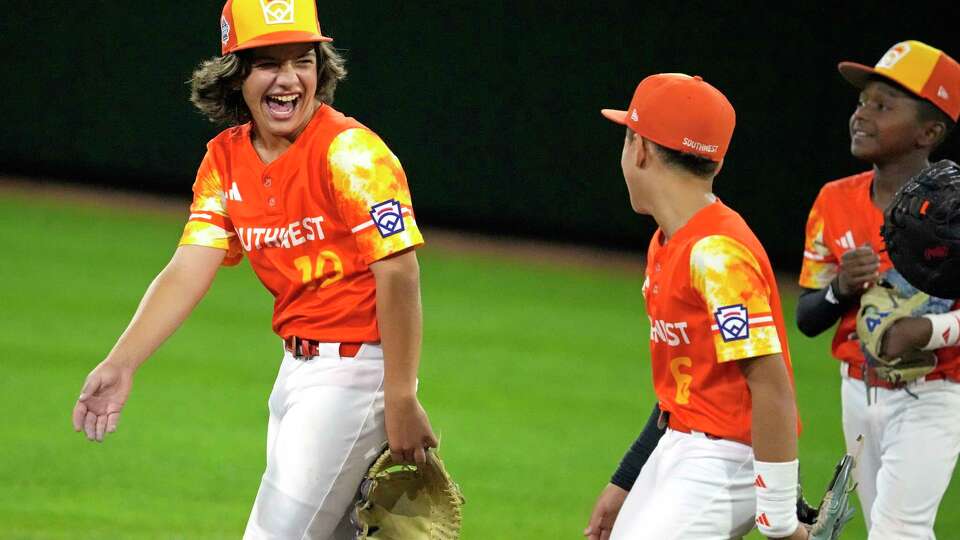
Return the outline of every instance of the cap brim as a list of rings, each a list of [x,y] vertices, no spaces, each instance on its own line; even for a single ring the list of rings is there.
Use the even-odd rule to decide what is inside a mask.
[[[838,69],[843,78],[855,87],[861,89],[865,87],[870,78],[878,74],[874,68],[862,64],[851,62],[842,62],[838,64]]]
[[[233,52],[266,46],[278,45],[296,43],[327,42],[333,42],[332,38],[309,32],[289,31],[281,31],[249,40],[231,50]]]
[[[601,114],[608,119],[616,123],[623,125],[627,125],[627,111],[618,110],[610,109],[602,109]]]

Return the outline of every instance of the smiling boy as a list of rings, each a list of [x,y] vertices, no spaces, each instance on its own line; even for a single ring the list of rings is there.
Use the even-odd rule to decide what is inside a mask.
[[[895,44],[873,68],[845,61],[838,66],[842,76],[861,91],[849,124],[851,155],[872,164],[872,170],[827,183],[821,190],[809,215],[800,285],[806,289],[798,303],[797,322],[804,335],[817,336],[840,322],[832,341],[832,355],[840,361],[843,427],[848,449],[855,448],[858,435],[864,434],[864,444],[855,474],[870,539],[931,539],[938,506],[950,481],[960,447],[960,383],[960,349],[956,345],[956,334],[943,338],[943,326],[950,324],[950,313],[905,318],[892,325],[883,338],[885,355],[895,359],[910,350],[936,350],[937,366],[926,376],[905,384],[879,379],[862,351],[855,328],[860,294],[880,280],[904,284],[888,258],[880,232],[884,211],[899,188],[928,165],[930,153],[948,136],[960,114],[960,65],[945,53],[916,40]]]

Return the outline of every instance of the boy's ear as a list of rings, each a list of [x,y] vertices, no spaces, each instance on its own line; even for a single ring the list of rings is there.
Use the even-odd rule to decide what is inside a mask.
[[[932,120],[924,123],[921,133],[917,140],[917,146],[921,148],[931,148],[936,146],[942,141],[946,134],[946,127],[942,121]]]
[[[645,167],[651,157],[650,154],[653,152],[652,143],[645,138],[638,135],[637,146],[638,146],[636,156],[636,166],[641,169]]]

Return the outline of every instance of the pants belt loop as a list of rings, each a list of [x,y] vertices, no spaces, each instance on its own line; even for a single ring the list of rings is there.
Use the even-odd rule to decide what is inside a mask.
[[[339,356],[346,358],[352,358],[357,356],[363,343],[343,342],[339,344]]]

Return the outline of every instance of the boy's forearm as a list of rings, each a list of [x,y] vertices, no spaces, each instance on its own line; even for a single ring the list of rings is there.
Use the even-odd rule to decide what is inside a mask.
[[[416,385],[422,336],[422,313],[420,297],[418,272],[380,272],[377,276],[377,315],[385,361],[385,395],[387,399],[411,397],[416,395]]]
[[[795,394],[783,357],[779,353],[742,361],[741,366],[744,372],[751,395],[752,408],[752,440],[755,457],[758,461],[775,462],[787,462],[797,458],[797,418]]]
[[[135,370],[146,361],[149,357],[186,319],[208,290],[222,259],[222,254],[217,250],[184,246],[150,284],[129,324],[105,360],[122,367]]]
[[[795,404],[792,391],[785,393],[772,386],[760,385],[757,389],[751,388],[752,405],[752,436],[755,459],[767,462],[788,462],[797,458],[797,422]]]

